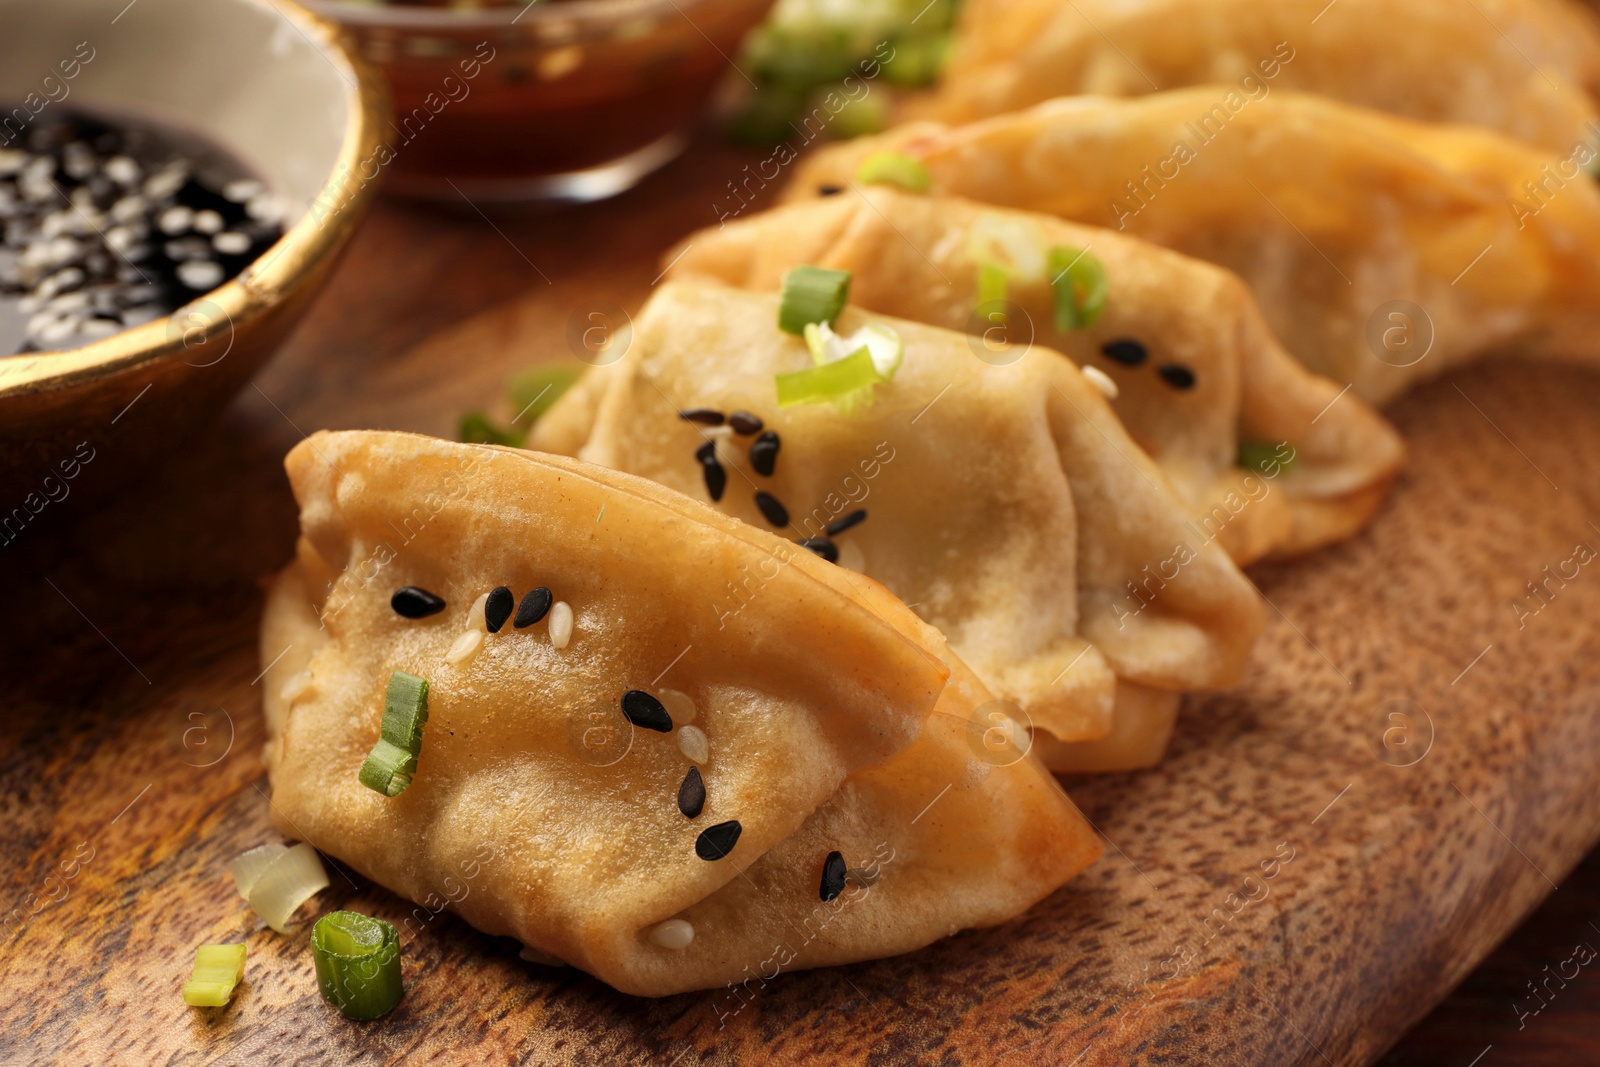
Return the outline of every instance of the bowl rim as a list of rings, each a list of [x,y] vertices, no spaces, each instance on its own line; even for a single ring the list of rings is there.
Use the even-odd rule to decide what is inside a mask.
[[[676,15],[688,18],[687,12],[731,0],[561,0],[560,4],[543,0],[529,0],[518,7],[510,4],[473,10],[438,7],[364,3],[357,0],[302,0],[305,5],[324,17],[361,29],[389,29],[412,32],[440,32],[491,29],[506,30],[521,23],[531,31],[561,40],[552,43],[578,43],[585,33],[608,36],[615,24],[632,19]]]
[[[292,24],[343,75],[346,128],[336,161],[315,202],[335,204],[331,217],[321,218],[311,209],[237,276],[195,297],[169,314],[75,349],[0,356],[0,399],[71,389],[188,353],[263,315],[294,295],[321,261],[343,245],[376,192],[377,180],[360,178],[360,163],[375,154],[389,103],[383,77],[363,58],[340,26],[290,0],[246,0]],[[190,363],[203,368],[212,363]]]

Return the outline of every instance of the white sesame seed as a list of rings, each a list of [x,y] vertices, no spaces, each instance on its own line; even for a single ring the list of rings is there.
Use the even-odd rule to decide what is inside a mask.
[[[1081,370],[1084,378],[1108,399],[1115,400],[1119,394],[1119,390],[1114,380],[1099,368],[1091,365],[1085,365]]]
[[[90,340],[99,340],[120,332],[124,327],[119,323],[100,318],[90,318],[81,322],[77,331],[80,336]]]
[[[103,169],[106,176],[121,185],[130,186],[137,182],[141,173],[138,165],[132,158],[125,156],[116,156],[107,161]]]
[[[655,691],[658,698],[667,710],[674,723],[681,725],[693,722],[696,715],[696,708],[692,698],[680,691],[668,688],[660,688]]]
[[[214,262],[201,260],[189,260],[178,265],[175,272],[179,280],[186,286],[192,289],[203,290],[214,288],[222,281],[224,275],[221,266]]]
[[[180,164],[170,166],[146,179],[141,190],[147,197],[158,200],[163,199],[178,192],[188,179],[187,169]]]
[[[574,629],[574,616],[571,608],[565,601],[558,601],[551,609],[548,626],[552,646],[559,650],[567,647]]]
[[[169,235],[179,235],[189,230],[194,220],[195,214],[193,210],[186,206],[179,205],[168,209],[159,216],[158,225],[162,232]]]
[[[310,670],[302,670],[289,678],[280,689],[280,698],[287,702],[292,702],[302,696],[312,687],[313,677]]]
[[[194,214],[192,225],[196,232],[207,235],[213,235],[219,233],[225,225],[225,221],[217,211],[207,209]]]
[[[479,630],[487,632],[486,623],[486,604],[488,597],[487,592],[480,595],[472,604],[467,618],[466,625],[467,630]]]
[[[260,193],[264,188],[261,182],[251,179],[236,179],[225,184],[222,191],[225,198],[234,203],[244,203]]]
[[[677,731],[679,747],[685,756],[697,764],[705,764],[709,758],[709,740],[704,731],[696,725],[683,726]]]
[[[478,629],[465,631],[458,637],[444,657],[446,663],[459,665],[469,661],[475,656],[482,644],[486,631]]]
[[[681,950],[688,947],[694,937],[694,928],[688,921],[680,919],[669,919],[652,928],[649,933],[649,939],[658,946],[670,950]]]
[[[121,316],[124,325],[128,327],[139,325],[164,317],[167,313],[160,305],[149,304],[130,308],[124,311]]]
[[[112,206],[109,212],[111,218],[116,222],[125,223],[141,218],[146,210],[146,202],[142,196],[130,195],[117,200]]]
[[[248,252],[251,242],[247,235],[234,231],[229,231],[216,234],[212,239],[212,244],[217,252],[227,255],[238,255]]]
[[[246,206],[246,211],[250,218],[259,222],[276,222],[282,219],[285,213],[282,205],[277,197],[270,194],[264,193],[252,198]]]

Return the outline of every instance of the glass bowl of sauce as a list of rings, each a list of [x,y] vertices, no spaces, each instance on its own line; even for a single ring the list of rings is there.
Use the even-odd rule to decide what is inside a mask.
[[[380,3],[355,0],[308,0],[308,6],[342,24],[362,54],[386,73],[395,112],[384,148],[387,189],[405,195],[478,201],[595,200],[620,192],[679,154],[687,131],[722,78],[739,76],[732,60],[743,37],[761,19],[772,0],[544,0],[532,3]]]

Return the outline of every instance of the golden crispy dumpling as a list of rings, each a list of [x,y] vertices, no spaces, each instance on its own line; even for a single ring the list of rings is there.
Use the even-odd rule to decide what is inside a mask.
[[[1600,88],[1600,39],[1593,14],[1566,0],[1336,0],[1076,0],[966,0],[956,47],[937,95],[916,113],[942,121],[965,122],[1021,109],[1054,97],[1083,94],[1124,97],[1207,84],[1231,86],[1250,99],[1285,89],[1311,92],[1419,120],[1483,126],[1566,157],[1579,140],[1595,141],[1587,126],[1596,116],[1590,93]]]
[[[1254,103],[1224,87],[1204,87],[1129,99],[1065,98],[958,128],[922,123],[821,150],[806,161],[787,195],[804,198],[850,185],[864,159],[882,150],[903,153],[924,163],[934,191],[1115,228],[1232,269],[1250,285],[1276,336],[1311,369],[1380,404],[1422,379],[1490,354],[1515,351],[1593,363],[1600,349],[1600,189],[1583,168],[1595,158],[1587,148],[1561,161],[1487,131],[1412,122],[1309,95],[1279,92]]]
[[[746,980],[748,968],[782,950],[782,970],[905,952],[962,928],[1001,922],[1026,908],[1094,860],[1099,844],[1046,770],[989,729],[995,701],[931,630],[886,593],[779,539],[645,481],[562,458],[394,433],[313,434],[286,461],[303,520],[297,561],[273,584],[262,629],[273,816],[280,826],[411,899],[445,901],[479,929],[520,938],[537,958],[570,961],[626,992],[656,996]],[[362,785],[358,772],[379,734],[389,676],[399,670],[429,679],[428,713],[414,780],[393,798]],[[714,607],[736,581],[760,586],[736,612]],[[513,614],[504,594],[478,598],[503,584],[524,598]]]
[[[755,290],[777,291],[788,268],[803,264],[851,271],[851,301],[873,311],[979,334],[995,330],[995,322],[978,310],[980,270],[988,263],[1007,271],[1006,299],[1024,311],[1025,319],[1004,324],[1012,342],[1033,340],[1110,376],[1118,392],[1111,404],[1134,440],[1155,460],[1189,508],[1197,530],[1220,541],[1237,562],[1304,552],[1352,534],[1371,517],[1403,459],[1403,445],[1394,430],[1365,403],[1350,397],[1335,405],[1341,386],[1307,373],[1278,346],[1244,284],[1226,271],[1112,231],[1071,224],[1049,216],[997,209],[963,199],[909,194],[884,186],[868,186],[853,194],[796,203],[692,235],[667,258],[673,276],[700,276]],[[1057,330],[1047,254],[1053,249],[1086,251],[1104,264],[1110,291],[1104,314],[1085,329]],[[1252,469],[1241,469],[1241,444]]]
[[[811,365],[806,344],[776,328],[778,298],[701,282],[667,282],[638,317],[631,349],[621,361],[589,372],[599,383],[562,399],[534,433],[535,448],[583,440],[581,458],[644,476],[701,499],[717,499],[725,512],[836,554],[843,574],[856,570],[875,578],[942,633],[992,692],[1021,706],[1031,724],[1063,742],[1091,741],[1111,733],[1119,680],[1167,693],[1232,684],[1240,675],[1261,622],[1258,598],[1218,545],[1192,528],[1159,470],[1131,441],[1100,393],[1063,356],[1036,346],[992,364],[975,354],[972,338],[950,331],[847,309],[836,327],[845,335],[871,324],[891,327],[905,347],[894,379],[877,386],[875,402],[843,412],[827,404],[776,405],[774,375]],[[746,414],[742,427],[707,428],[679,415],[697,409]],[[732,589],[720,602],[729,611],[756,595]]]

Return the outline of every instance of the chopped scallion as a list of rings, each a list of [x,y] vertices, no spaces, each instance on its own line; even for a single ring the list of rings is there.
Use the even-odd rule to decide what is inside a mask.
[[[364,761],[358,779],[365,785],[390,797],[397,796],[407,788],[416,772],[427,716],[428,683],[426,679],[400,671],[392,672],[386,695],[385,710],[380,729],[380,737]]]
[[[374,1019],[393,1009],[403,995],[398,932],[394,924],[355,912],[340,910],[321,917],[313,928],[310,940],[319,987],[325,999],[334,1004],[349,1018],[360,1021]]]
[[[407,788],[415,774],[417,765],[417,756],[381,737],[363,762],[359,772],[359,779],[362,784],[389,797],[397,796]]]
[[[482,411],[474,411],[463,414],[458,427],[458,438],[465,443],[493,444],[520,448],[525,442],[525,435],[515,429],[507,430],[495,426]]]
[[[309,844],[302,842],[288,848],[270,863],[251,886],[247,898],[252,909],[278,933],[286,933],[289,919],[304,902],[329,885],[327,874],[315,849]]]
[[[886,379],[880,374],[866,344],[848,356],[798,371],[781,373],[776,376],[778,405],[788,407],[805,403],[835,403],[844,401],[853,394]]]
[[[1002,303],[1007,300],[1010,273],[1003,265],[990,261],[985,261],[979,265],[977,306],[981,308],[993,303]]]
[[[883,184],[892,185],[913,192],[925,192],[931,189],[933,182],[932,176],[925,165],[917,159],[903,153],[883,151],[871,154],[861,164],[856,174],[856,180],[864,184]]]
[[[847,303],[851,277],[850,272],[798,265],[784,275],[777,324],[782,331],[796,335],[804,334],[805,326],[816,323],[834,324]]]
[[[546,363],[519,374],[511,380],[508,389],[509,397],[517,413],[513,421],[516,426],[527,427],[536,422],[579,378],[581,372],[576,368],[558,363]]]
[[[1104,312],[1108,297],[1108,280],[1103,263],[1088,251],[1065,247],[1055,247],[1050,250],[1048,267],[1054,293],[1055,327],[1060,332],[1084,329],[1093,324]]]
[[[263,873],[280,857],[288,851],[288,846],[280,843],[269,843],[249,850],[239,855],[231,862],[230,867],[239,895],[248,901],[252,889]]]
[[[423,728],[427,720],[427,702],[429,685],[426,679],[401,671],[392,672],[386,691],[385,710],[381,727],[381,737],[398,747],[415,754],[421,744]]]
[[[197,948],[191,978],[182,988],[183,1000],[192,1006],[221,1007],[228,1004],[235,988],[242,978],[247,951],[246,944],[204,944]]]

